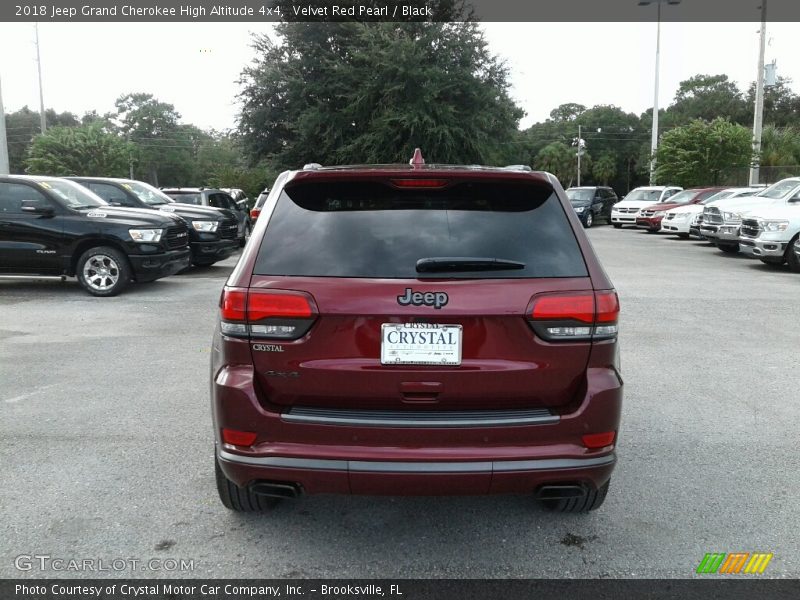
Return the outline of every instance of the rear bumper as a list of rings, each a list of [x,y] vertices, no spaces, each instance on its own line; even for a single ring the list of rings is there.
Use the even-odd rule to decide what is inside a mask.
[[[186,268],[190,265],[190,250],[187,248],[182,250],[176,250],[154,255],[128,255],[129,260],[133,271],[134,278],[139,282],[146,282],[172,275]]]
[[[297,484],[307,493],[367,494],[374,495],[438,495],[516,493],[532,493],[543,484],[578,484],[598,489],[609,479],[616,462],[615,453],[596,457],[517,460],[451,461],[385,461],[324,459],[277,456],[245,457],[220,448],[217,455],[220,466],[227,477],[243,487],[259,481],[284,482]]]
[[[259,401],[254,390],[252,366],[231,363],[214,373],[211,389],[218,462],[226,477],[243,488],[260,481],[299,484],[306,493],[368,494],[373,495],[441,495],[519,493],[533,493],[544,484],[575,484],[597,489],[610,479],[616,460],[614,445],[589,451],[580,441],[584,433],[618,431],[622,397],[622,381],[612,368],[589,368],[584,397],[570,411],[540,424],[519,423],[487,426],[409,427],[335,425],[323,422],[296,422],[287,417],[287,412],[267,410]],[[221,428],[258,432],[257,442],[247,448],[222,443]]]

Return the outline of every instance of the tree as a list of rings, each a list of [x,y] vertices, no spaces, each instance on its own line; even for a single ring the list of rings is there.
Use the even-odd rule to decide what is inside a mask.
[[[98,123],[77,127],[55,127],[48,129],[44,135],[37,136],[32,143],[27,161],[27,171],[36,174],[44,174],[57,176],[82,175],[117,177],[126,175],[128,164],[129,148],[127,143],[116,135],[105,132]]]
[[[534,160],[534,167],[538,170],[548,171],[557,177],[564,187],[567,187],[574,177],[576,172],[576,158],[574,149],[561,142],[553,142],[544,147],[537,155]]]
[[[770,124],[782,127],[800,124],[800,96],[794,94],[790,88],[791,80],[783,77],[778,77],[775,85],[764,88],[763,120],[765,124]],[[751,120],[754,110],[755,88],[755,81],[748,88],[747,99],[748,110]]]
[[[609,180],[615,177],[617,173],[617,159],[614,155],[606,153],[606,154],[601,155],[593,165],[592,172],[594,178],[602,183],[602,185],[608,185]]]
[[[575,121],[583,113],[587,110],[586,106],[575,103],[568,103],[560,105],[549,113],[552,120],[556,122],[564,122]]]
[[[41,132],[40,113],[25,106],[21,109],[6,115],[6,125],[8,144],[10,172],[19,174],[24,172],[24,162],[27,156],[33,138]],[[69,112],[57,113],[52,109],[47,109],[44,114],[47,127],[66,126],[74,126],[79,124],[74,114]]]
[[[180,116],[174,106],[157,100],[152,94],[142,93],[131,93],[120,96],[116,101],[117,119],[120,123],[120,131],[135,147],[135,177],[147,180],[154,185],[158,185],[160,174],[163,181],[173,185],[187,172],[193,146],[193,137],[199,129],[182,129],[179,122]]]
[[[718,118],[710,123],[697,119],[685,126],[673,129],[663,134],[656,154],[657,160],[656,176],[659,182],[667,182],[685,187],[714,184],[720,183],[720,174],[724,171],[745,167],[751,163],[751,134],[748,129],[740,125]]]
[[[779,128],[772,125],[763,127],[760,160],[761,166],[792,166],[800,164],[800,129],[788,127],[784,128]]]
[[[520,150],[516,143],[518,121],[524,114],[509,97],[507,67],[489,53],[483,34],[475,22],[451,22],[386,23],[368,22],[282,23],[275,27],[282,43],[276,44],[266,35],[254,36],[253,45],[259,57],[243,71],[241,80],[239,132],[246,152],[252,160],[270,158],[277,166],[294,167],[307,162],[335,163],[374,163],[407,161],[415,147],[421,147],[428,161],[489,164],[519,161]]]
[[[727,118],[736,123],[746,123],[748,113],[745,101],[741,92],[735,83],[729,80],[728,75],[695,75],[689,79],[681,82],[672,104],[667,110],[663,125],[666,127],[685,124],[694,119],[702,119],[708,121],[721,117]]]

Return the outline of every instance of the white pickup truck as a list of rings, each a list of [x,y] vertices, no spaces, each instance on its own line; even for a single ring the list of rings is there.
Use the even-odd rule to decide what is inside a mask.
[[[758,257],[763,263],[778,265],[787,262],[792,271],[800,273],[800,258],[796,249],[800,243],[800,189],[786,205],[753,211],[742,219],[741,229],[739,241],[741,251],[748,255]]]
[[[700,228],[700,233],[724,252],[735,253],[740,250],[740,230],[743,218],[773,208],[785,207],[800,200],[800,177],[792,177],[780,181],[766,188],[755,195],[726,203],[724,207],[710,206],[705,207]]]

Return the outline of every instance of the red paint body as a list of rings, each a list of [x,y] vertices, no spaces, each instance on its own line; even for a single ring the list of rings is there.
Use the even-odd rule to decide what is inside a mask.
[[[685,191],[691,191],[696,193],[688,202],[667,202],[659,203],[643,208],[640,213],[660,211],[661,212],[673,209],[682,206],[700,203],[711,195],[725,189],[720,187],[712,187],[708,188],[699,188]],[[637,216],[635,223],[639,227],[643,227],[654,232],[660,230],[661,223],[663,219],[663,215],[658,216]]]
[[[285,181],[292,186],[307,180],[387,180],[399,178],[523,181],[555,190],[585,262],[588,277],[524,279],[376,279],[253,275],[255,263],[273,208],[268,201],[239,262],[227,283],[228,288],[301,291],[310,298],[316,317],[307,333],[297,340],[247,340],[221,334],[219,325],[214,335],[211,366],[211,397],[220,468],[228,479],[242,487],[261,481],[296,483],[307,493],[429,495],[436,494],[532,493],[543,484],[580,484],[596,490],[608,481],[615,462],[613,445],[589,450],[584,444],[583,435],[619,431],[623,385],[618,370],[617,339],[547,342],[535,333],[529,321],[534,298],[542,293],[614,291],[557,180],[543,173],[414,165],[299,171]],[[485,411],[545,409],[558,419],[546,424],[432,427],[371,426],[288,422],[284,417],[292,407],[381,411]],[[463,326],[462,362],[459,366],[381,365],[381,324],[412,322],[420,317],[426,322]],[[400,305],[396,299],[409,287],[416,292],[446,291],[450,301],[440,309],[422,305]],[[221,429],[256,433],[256,441],[246,447],[223,443]],[[303,467],[262,463],[270,459],[302,459]],[[256,342],[270,345],[269,351],[255,350]],[[461,473],[457,464],[469,467]]]

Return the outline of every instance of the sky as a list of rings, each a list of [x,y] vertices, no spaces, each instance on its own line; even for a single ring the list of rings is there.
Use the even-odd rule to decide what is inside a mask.
[[[41,23],[39,29],[45,105],[60,112],[114,111],[114,99],[127,92],[146,92],[174,105],[184,121],[205,128],[223,130],[235,127],[237,83],[241,71],[254,57],[250,44],[251,33],[273,32],[270,23]],[[490,50],[509,66],[512,98],[527,112],[521,127],[546,119],[553,108],[570,101],[586,105],[611,104],[638,115],[653,106],[656,23],[639,23],[483,23]],[[726,74],[744,90],[756,77],[759,23],[661,23],[660,107],[665,108],[672,100],[680,82],[696,74]],[[0,23],[0,81],[6,113],[27,105],[37,110],[39,103],[33,23]],[[776,59],[778,75],[794,79],[793,90],[800,93],[800,55],[796,46],[796,23],[769,23],[766,63]]]

